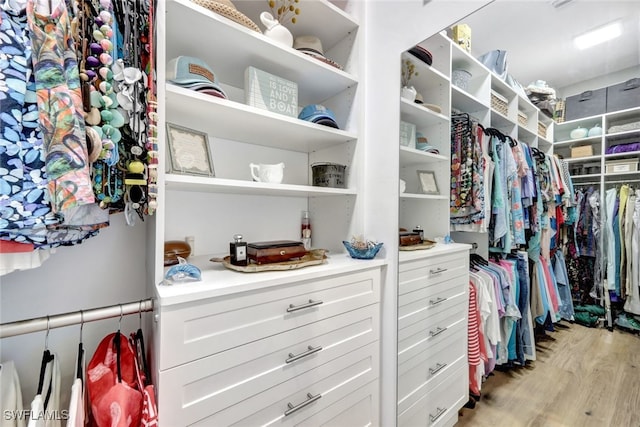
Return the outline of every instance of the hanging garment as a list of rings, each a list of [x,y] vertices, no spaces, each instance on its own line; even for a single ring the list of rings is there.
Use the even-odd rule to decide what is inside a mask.
[[[20,416],[16,416],[12,417],[7,415],[15,411],[16,414],[24,409],[22,398],[22,392],[18,375],[13,361],[8,361],[0,364],[0,407],[4,412],[0,419],[0,427],[25,427],[25,419]]]
[[[636,190],[634,211],[633,216],[633,224],[631,242],[631,258],[632,262],[631,275],[631,293],[624,306],[625,311],[638,315],[640,315],[640,232],[640,190]]]
[[[563,319],[570,321],[574,321],[574,312],[570,286],[563,252],[559,250],[554,253],[552,261],[552,266],[561,302],[559,312]]]
[[[619,267],[619,282],[620,294],[623,299],[626,298],[627,293],[626,286],[626,247],[625,242],[626,208],[630,193],[630,187],[625,184],[620,188],[619,197],[618,219],[619,223],[618,225],[619,229],[620,248]]]
[[[82,342],[79,343],[76,368],[76,376],[72,384],[67,422],[65,427],[85,427],[85,403],[86,399],[84,383],[84,374],[85,356],[83,344]]]
[[[48,181],[49,198],[54,213],[85,204],[91,204],[95,202],[90,178],[84,119],[82,115],[82,100],[77,60],[67,8],[64,1],[57,1],[54,8],[48,16],[36,10],[36,0],[30,0],[27,4],[27,13],[33,50],[33,63],[38,103],[40,127],[43,133]]]
[[[632,295],[632,266],[635,262],[637,264],[640,260],[632,258],[632,239],[634,228],[633,220],[636,198],[632,191],[630,191],[625,214],[625,223],[624,227],[625,233],[625,249],[627,262],[625,264],[625,283],[624,283],[626,295]]]
[[[605,231],[606,249],[605,255],[606,263],[606,281],[608,290],[615,290],[615,274],[616,270],[614,229],[613,228],[614,212],[616,196],[616,188],[612,188],[606,191],[605,205],[606,215],[605,219],[606,223],[606,233]]]
[[[91,417],[94,425],[101,427],[123,427],[136,426],[140,425],[142,406],[142,394],[137,388],[136,367],[135,354],[125,335],[118,332],[107,335],[99,344],[87,367],[87,379],[86,383],[91,409]]]
[[[45,350],[43,357],[37,394],[31,403],[31,410],[28,427],[61,427],[60,396],[60,374],[58,356]]]
[[[480,346],[480,338],[479,331],[480,327],[479,318],[479,313],[476,288],[470,280],[469,285],[468,327],[468,353],[469,375],[469,391],[475,395],[480,395],[480,391],[482,379],[484,369],[482,369],[483,363]]]

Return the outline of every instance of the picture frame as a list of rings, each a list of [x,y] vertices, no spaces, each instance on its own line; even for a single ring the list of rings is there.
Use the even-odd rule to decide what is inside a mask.
[[[439,191],[436,178],[434,171],[422,170],[417,170],[418,179],[419,185],[419,190],[423,194],[435,195],[439,195]]]
[[[191,129],[171,123],[166,123],[167,135],[167,141],[169,157],[169,173],[173,173],[214,177],[215,173],[210,152],[210,147],[207,133]]]

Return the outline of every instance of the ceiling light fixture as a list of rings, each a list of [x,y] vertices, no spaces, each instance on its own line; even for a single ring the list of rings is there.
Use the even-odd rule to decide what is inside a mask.
[[[600,44],[618,37],[622,34],[622,27],[621,22],[617,21],[590,31],[574,38],[574,43],[578,49],[583,50]]]

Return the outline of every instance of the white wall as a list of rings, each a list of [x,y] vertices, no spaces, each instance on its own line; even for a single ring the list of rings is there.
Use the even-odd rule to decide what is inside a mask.
[[[0,278],[0,322],[3,323],[141,300],[146,297],[145,250],[146,223],[139,223],[134,227],[127,226],[121,213],[110,217],[111,226],[101,230],[98,235],[75,246],[57,248],[47,261],[39,268],[11,273]],[[18,371],[23,393],[23,402],[27,408],[36,393],[41,359],[45,341],[45,331],[0,339],[0,361],[14,360]],[[62,378],[61,387],[61,400],[67,409],[79,337],[79,325],[50,330],[48,348],[58,354]],[[86,323],[83,329],[83,339],[88,362],[101,338],[118,329],[118,318]],[[123,317],[122,332],[127,333],[137,330],[139,322],[137,315]]]
[[[558,98],[565,98],[574,95],[583,93],[584,91],[597,89],[624,82],[632,78],[636,78],[640,77],[640,65],[639,65],[616,72],[612,73],[592,79],[576,83],[572,85],[560,88],[556,92]]]

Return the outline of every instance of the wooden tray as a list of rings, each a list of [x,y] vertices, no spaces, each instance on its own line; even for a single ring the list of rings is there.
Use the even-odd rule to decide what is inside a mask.
[[[407,251],[422,250],[433,248],[437,243],[433,241],[427,240],[422,240],[424,241],[420,244],[404,246],[399,246],[399,250],[403,251]]]
[[[298,260],[293,260],[282,262],[263,264],[250,264],[246,266],[239,266],[231,264],[229,255],[223,258],[211,258],[210,262],[220,262],[228,269],[240,272],[251,273],[266,271],[283,271],[297,269],[315,265],[323,264],[327,262],[326,250],[322,249],[313,249]]]

